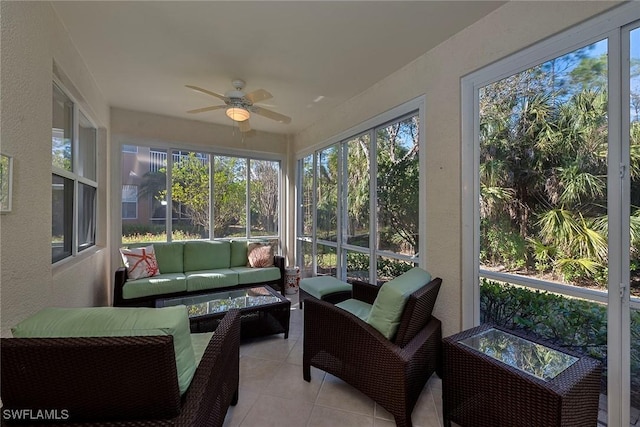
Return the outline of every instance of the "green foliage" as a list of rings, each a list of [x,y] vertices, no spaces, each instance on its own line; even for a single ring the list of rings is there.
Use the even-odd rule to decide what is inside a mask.
[[[480,298],[481,314],[481,323],[489,322],[512,329],[524,330],[557,344],[606,361],[607,325],[607,313],[606,306],[597,303],[530,289],[504,284],[482,278]],[[640,323],[635,326],[640,332]]]
[[[171,191],[173,213],[174,217],[186,218],[200,232],[208,235],[210,203],[210,166],[207,160],[192,152],[185,155],[179,155],[173,165]],[[213,187],[214,235],[227,237],[236,234],[235,229],[243,229],[242,235],[246,235],[244,229],[247,223],[246,196],[246,177],[247,159],[234,157],[215,156],[213,171]],[[268,234],[274,231],[277,223],[278,169],[276,162],[254,161],[251,185],[252,196],[251,200],[252,228],[257,234]],[[167,199],[166,180],[166,168],[162,168],[156,172],[150,172],[144,175],[139,196],[149,195],[161,202]]]
[[[252,235],[270,235],[277,232],[278,197],[279,181],[279,163],[270,161],[251,160],[250,183],[251,205],[251,223]]]
[[[382,244],[387,249],[405,253],[415,254],[418,248],[419,192],[419,170],[418,119],[416,115],[406,120],[398,122],[377,131],[378,152],[377,190],[378,204],[378,215],[379,229],[384,239]]]
[[[130,245],[139,246],[135,244],[143,243],[166,242],[167,240],[167,235],[165,231],[159,231],[154,232],[150,231],[131,231],[125,232],[123,229],[122,244],[126,246]],[[207,237],[200,234],[197,234],[182,230],[173,230],[172,235],[172,241],[185,240],[191,240],[202,239]]]
[[[595,57],[588,55],[589,47],[563,56],[486,86],[480,90],[480,169],[481,261],[488,267],[505,267],[511,270],[533,271],[539,275],[550,274],[576,284],[587,282],[606,287],[607,243],[607,197],[606,188],[607,166],[607,116],[606,55]],[[640,148],[632,150],[632,162],[633,176],[640,176]],[[640,127],[632,125],[632,147],[640,145]]]
[[[606,305],[498,282],[482,278],[480,290],[481,323],[491,323],[511,329],[522,330],[561,346],[598,359],[603,362],[605,377],[607,368],[607,310]],[[638,390],[640,386],[640,310],[631,310],[630,317],[631,353],[630,357],[632,390]],[[638,396],[633,394],[632,406],[640,407]]]
[[[523,268],[526,264],[526,241],[517,230],[509,229],[510,223],[499,220],[490,221],[483,218],[481,228],[481,246],[480,257],[482,263],[494,265],[501,265],[508,269],[513,270]]]
[[[186,156],[180,156],[178,160],[173,163],[172,172],[172,177],[171,196],[173,201],[182,205],[185,209],[187,217],[193,225],[201,227],[207,232],[209,228],[209,163],[196,156],[196,153],[191,152]],[[166,200],[166,191],[160,191],[160,197]]]
[[[377,267],[377,275],[379,282],[385,282],[397,277],[414,267],[415,264],[399,260],[386,258],[378,258]]]
[[[369,255],[364,253],[352,252],[348,252],[347,257],[347,271],[369,271]]]

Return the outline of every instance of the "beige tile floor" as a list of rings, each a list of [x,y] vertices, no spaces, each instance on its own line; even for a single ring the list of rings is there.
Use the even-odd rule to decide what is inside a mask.
[[[242,342],[240,350],[240,384],[238,405],[230,407],[224,423],[224,427],[390,427],[395,426],[392,416],[370,399],[338,378],[312,367],[310,384],[302,379],[302,353],[303,313],[298,306],[298,298],[295,294],[286,296],[292,301],[290,331],[287,341],[280,334]],[[442,427],[442,402],[441,381],[435,374],[426,385],[413,412],[412,420],[415,427]]]

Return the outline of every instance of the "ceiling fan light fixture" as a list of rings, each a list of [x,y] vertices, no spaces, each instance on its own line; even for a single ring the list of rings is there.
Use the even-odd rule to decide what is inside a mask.
[[[226,115],[233,120],[239,122],[247,121],[250,117],[250,112],[244,108],[235,106],[233,106],[226,109]]]

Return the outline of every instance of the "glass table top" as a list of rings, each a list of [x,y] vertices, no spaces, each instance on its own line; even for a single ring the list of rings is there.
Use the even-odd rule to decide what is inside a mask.
[[[233,308],[240,309],[267,305],[281,302],[281,298],[265,287],[257,287],[220,292],[195,296],[182,297],[164,300],[162,306],[167,306],[186,305],[189,317],[192,318],[214,314],[223,313]]]
[[[579,359],[573,356],[500,330],[491,328],[458,342],[513,367],[545,381],[553,379],[569,367]]]

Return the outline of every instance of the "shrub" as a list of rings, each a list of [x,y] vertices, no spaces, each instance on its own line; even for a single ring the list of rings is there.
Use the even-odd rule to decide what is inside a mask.
[[[481,226],[481,245],[480,258],[482,263],[489,265],[504,265],[507,269],[515,270],[524,268],[527,264],[526,260],[527,256],[527,242],[517,230],[512,229],[511,225],[508,221],[483,219]]]
[[[606,360],[607,326],[607,313],[606,306],[598,303],[558,295],[547,292],[519,287],[488,280],[482,278],[481,291],[481,322],[489,322],[512,329],[520,329],[561,346],[602,360]]]

